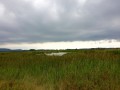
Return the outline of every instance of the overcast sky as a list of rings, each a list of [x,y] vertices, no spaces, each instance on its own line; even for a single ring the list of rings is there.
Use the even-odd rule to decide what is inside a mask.
[[[64,42],[85,41],[89,41],[110,40],[120,40],[120,0],[0,0],[0,45],[18,44],[23,43],[29,43],[29,44],[53,42]]]

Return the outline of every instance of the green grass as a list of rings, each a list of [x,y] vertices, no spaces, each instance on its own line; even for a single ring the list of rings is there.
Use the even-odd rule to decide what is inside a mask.
[[[69,53],[65,55],[60,57],[58,56],[47,56],[43,53],[58,52],[60,51],[35,51],[15,52],[1,52],[0,55],[0,90],[120,90],[120,50],[118,49],[106,49],[100,50],[94,49],[96,50],[67,50],[63,52],[67,52]],[[38,54],[40,55],[35,55]]]

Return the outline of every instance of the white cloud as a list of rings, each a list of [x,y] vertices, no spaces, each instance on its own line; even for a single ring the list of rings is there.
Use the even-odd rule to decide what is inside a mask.
[[[112,27],[120,27],[120,18],[119,17],[117,18],[118,17],[114,18],[111,22],[113,23],[110,23],[114,26]]]
[[[10,11],[8,11],[4,5],[5,4],[0,3],[0,23],[3,23],[7,25],[5,26],[9,25],[10,26],[17,25],[15,23],[15,19],[16,17],[14,13]]]
[[[37,9],[42,9],[40,10],[44,9],[43,10],[49,7],[50,5],[50,0],[33,0],[33,6]]]
[[[50,16],[52,19],[53,20],[59,20],[59,14],[58,10],[59,12],[57,5],[54,3],[49,12]]]
[[[4,5],[0,3],[0,17],[1,19],[4,15],[5,10],[5,6]]]
[[[85,6],[83,5],[88,1],[86,0],[78,0],[78,1],[81,6]]]
[[[120,48],[120,42],[112,39],[113,40],[106,40],[92,41],[81,41],[67,42],[54,42],[40,43],[26,44],[28,43],[18,44],[12,44],[0,45],[1,49],[3,47],[4,48],[19,49],[33,49],[31,48],[36,49],[74,49],[78,48],[76,49],[89,48]]]
[[[46,20],[49,21],[54,21],[55,19],[55,21],[59,19],[59,17],[58,10],[59,12],[58,8],[59,10],[58,6],[57,6],[55,1],[53,0],[24,0],[27,2],[31,3],[31,4],[35,10],[37,12],[42,14],[43,16],[44,14],[43,18],[44,16],[46,22]]]
[[[0,23],[0,34],[0,44],[11,43],[34,43],[49,42],[74,41],[78,41],[87,40],[85,41],[94,40],[114,39],[119,40],[120,38],[120,25],[119,20],[120,22],[120,9],[119,11],[120,5],[119,6],[120,1],[118,0],[67,0],[9,0],[0,0],[0,16],[1,14]]]

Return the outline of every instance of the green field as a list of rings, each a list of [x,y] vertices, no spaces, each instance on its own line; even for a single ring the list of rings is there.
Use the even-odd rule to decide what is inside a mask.
[[[33,51],[13,52],[0,52],[0,90],[120,90],[120,49],[94,49],[90,50],[62,50],[62,52],[68,52],[68,53],[62,56],[46,56],[45,53],[56,52],[61,52],[57,50],[52,51],[52,50]]]

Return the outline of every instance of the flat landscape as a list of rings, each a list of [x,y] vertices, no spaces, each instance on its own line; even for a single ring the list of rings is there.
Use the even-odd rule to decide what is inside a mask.
[[[14,52],[0,52],[0,90],[120,90],[120,49],[95,49],[83,50],[79,50],[75,49],[77,50],[37,50]],[[60,53],[61,52],[65,54],[58,55],[55,53]],[[53,55],[50,53],[54,53]]]

